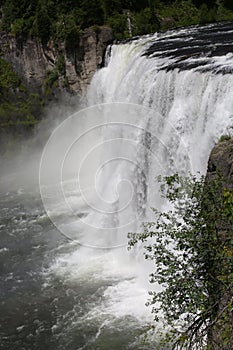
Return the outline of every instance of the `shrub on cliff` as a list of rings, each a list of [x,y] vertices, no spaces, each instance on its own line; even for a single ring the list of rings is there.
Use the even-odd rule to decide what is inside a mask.
[[[129,243],[131,247],[140,242],[144,242],[145,258],[154,261],[155,270],[150,276],[150,283],[157,283],[163,287],[162,291],[157,291],[150,292],[151,298],[149,304],[153,305],[153,310],[156,321],[163,320],[168,327],[169,331],[165,338],[175,349],[201,350],[206,349],[216,350],[231,349],[233,333],[232,315],[233,297],[233,192],[225,188],[221,175],[207,181],[203,177],[199,180],[194,176],[183,178],[176,175],[165,178],[161,186],[162,197],[169,201],[170,209],[164,212],[155,211],[156,221],[145,223],[143,232],[138,234],[129,234]],[[164,314],[161,319],[161,309]]]
[[[5,59],[0,58],[0,122],[0,127],[7,126],[22,124],[25,125],[32,125],[37,122],[36,118],[40,112],[41,104],[40,97],[36,94],[30,94],[23,84],[19,76],[13,70],[10,64],[4,60]]]

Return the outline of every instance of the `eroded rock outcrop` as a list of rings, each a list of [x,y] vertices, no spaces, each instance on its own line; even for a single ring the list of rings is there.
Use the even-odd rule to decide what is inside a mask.
[[[83,94],[91,80],[95,72],[102,64],[104,53],[107,45],[113,41],[113,36],[112,31],[109,27],[103,26],[97,29],[93,28],[87,28],[79,35],[79,39],[74,48],[67,50],[64,43],[55,44],[53,41],[48,42],[47,45],[42,45],[40,41],[36,39],[28,39],[25,41],[17,39],[13,36],[3,33],[0,36],[0,45],[3,56],[6,60],[12,64],[13,68],[22,78],[25,85],[35,91],[42,91],[48,74],[57,68],[59,57],[63,56],[64,64],[63,74],[59,74],[58,83],[59,89],[63,89],[64,86],[68,87],[71,91]]]
[[[233,138],[231,138],[231,139],[219,142],[213,149],[210,156],[208,164],[208,175],[211,176],[215,176],[218,170],[219,171],[220,171],[226,180],[226,185],[227,187],[232,189],[233,187]]]
[[[232,222],[233,215],[232,211],[228,213],[227,220],[223,220],[223,216],[219,215],[220,219],[216,218],[215,222],[215,226],[220,237],[219,246],[221,250],[218,253],[225,256],[224,263],[215,270],[212,277],[216,281],[220,281],[219,274],[223,275],[221,284],[216,283],[217,288],[210,293],[210,297],[215,301],[215,313],[212,326],[210,327],[208,337],[208,349],[213,350],[233,350],[233,292],[232,288],[231,275],[233,272],[233,259],[231,245],[224,243],[231,242],[233,235],[233,229]],[[233,190],[233,137],[224,141],[220,141],[213,149],[209,158],[207,176],[207,182],[212,179],[216,178],[217,174],[220,172],[223,177],[223,183],[221,186],[231,194]],[[217,192],[215,196],[220,196]]]

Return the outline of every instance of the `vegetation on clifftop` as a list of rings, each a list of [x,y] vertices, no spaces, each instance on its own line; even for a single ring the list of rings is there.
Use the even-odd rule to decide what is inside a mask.
[[[233,19],[233,5],[231,0],[123,0],[59,0],[23,0],[19,2],[16,0],[3,0],[2,13],[2,29],[17,35],[24,36],[35,36],[40,37],[43,43],[46,43],[51,36],[55,40],[61,38],[72,42],[84,28],[99,25],[109,25],[113,28],[116,39],[126,39],[129,35],[127,17],[130,18],[132,26],[132,35],[139,35],[154,32],[160,29],[166,29],[179,26],[220,21]]]

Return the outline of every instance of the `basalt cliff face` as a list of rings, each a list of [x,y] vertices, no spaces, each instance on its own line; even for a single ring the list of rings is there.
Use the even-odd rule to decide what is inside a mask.
[[[233,264],[232,251],[227,249],[225,245],[225,251],[224,252],[228,258],[226,266],[220,266],[216,273],[217,275],[220,272],[225,270],[228,265],[229,278],[223,280],[224,283],[217,289],[214,294],[209,296],[216,300],[216,305],[215,324],[211,327],[208,335],[209,343],[209,350],[233,350],[233,309],[232,309],[233,293],[232,286],[230,280],[230,274],[232,274],[233,268]],[[215,178],[220,171],[224,179],[222,186],[230,192],[231,194],[233,190],[233,138],[229,138],[229,139],[218,143],[213,149],[209,158],[207,176],[207,181]],[[225,222],[216,220],[215,224],[219,232],[221,242],[223,242],[219,245],[224,247],[223,243],[228,240],[232,240],[233,235],[232,218],[233,213],[229,213],[229,221]],[[218,275],[215,276],[217,281]],[[222,255],[223,252],[219,251]]]
[[[56,44],[51,40],[45,46],[36,38],[24,40],[15,37],[2,32],[0,35],[0,45],[3,58],[12,64],[13,68],[22,79],[24,84],[34,92],[43,93],[44,86],[49,74],[53,72],[58,75],[56,85],[59,90],[66,88],[72,92],[84,94],[95,72],[103,63],[104,52],[108,44],[113,41],[113,35],[112,31],[109,27],[103,26],[96,28],[87,28],[80,34],[78,39],[73,48],[67,49],[65,43],[61,42]]]
[[[230,138],[230,139],[220,142],[214,147],[210,155],[208,165],[208,169],[207,174],[211,177],[216,176],[217,171],[220,171],[224,177],[226,181],[226,187],[230,189],[233,189],[233,138]]]

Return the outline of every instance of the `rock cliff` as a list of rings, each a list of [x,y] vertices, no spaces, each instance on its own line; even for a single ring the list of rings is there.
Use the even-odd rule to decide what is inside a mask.
[[[226,181],[226,187],[232,189],[233,189],[233,138],[230,138],[230,139],[218,142],[213,149],[210,155],[208,165],[207,175],[212,177],[216,175],[217,171],[220,171],[224,177]]]
[[[65,43],[61,42],[56,44],[52,41],[48,41],[47,45],[43,45],[39,40],[35,39],[20,40],[3,32],[0,35],[0,45],[3,58],[12,64],[13,68],[19,75],[23,79],[23,83],[33,91],[38,92],[43,92],[44,85],[49,73],[53,72],[57,67],[60,58],[62,57],[62,63],[57,80],[57,85],[59,89],[68,88],[71,92],[84,93],[96,70],[102,65],[104,53],[107,45],[113,41],[113,36],[112,31],[109,27],[104,26],[96,28],[87,28],[79,35],[79,39],[75,46],[69,50],[65,47]]]
[[[232,282],[230,277],[233,271],[233,263],[232,250],[226,248],[230,245],[219,244],[225,248],[224,253],[228,257],[225,261],[225,265],[219,267],[219,271],[225,271],[228,267],[228,278],[223,280],[223,284],[213,294],[209,295],[216,300],[216,308],[215,323],[210,329],[208,336],[209,346],[208,348],[212,350],[233,350],[233,311],[232,307],[233,297]],[[224,177],[223,187],[228,189],[229,193],[232,193],[233,187],[233,138],[224,141],[220,141],[213,149],[209,158],[207,176],[207,181],[216,177],[218,170]],[[233,213],[228,212],[229,220],[225,221],[216,219],[216,223],[215,224],[219,231],[222,243],[223,242],[231,241],[233,235],[232,218]],[[213,276],[216,280],[220,279],[218,275]],[[223,254],[220,250],[220,254]]]

